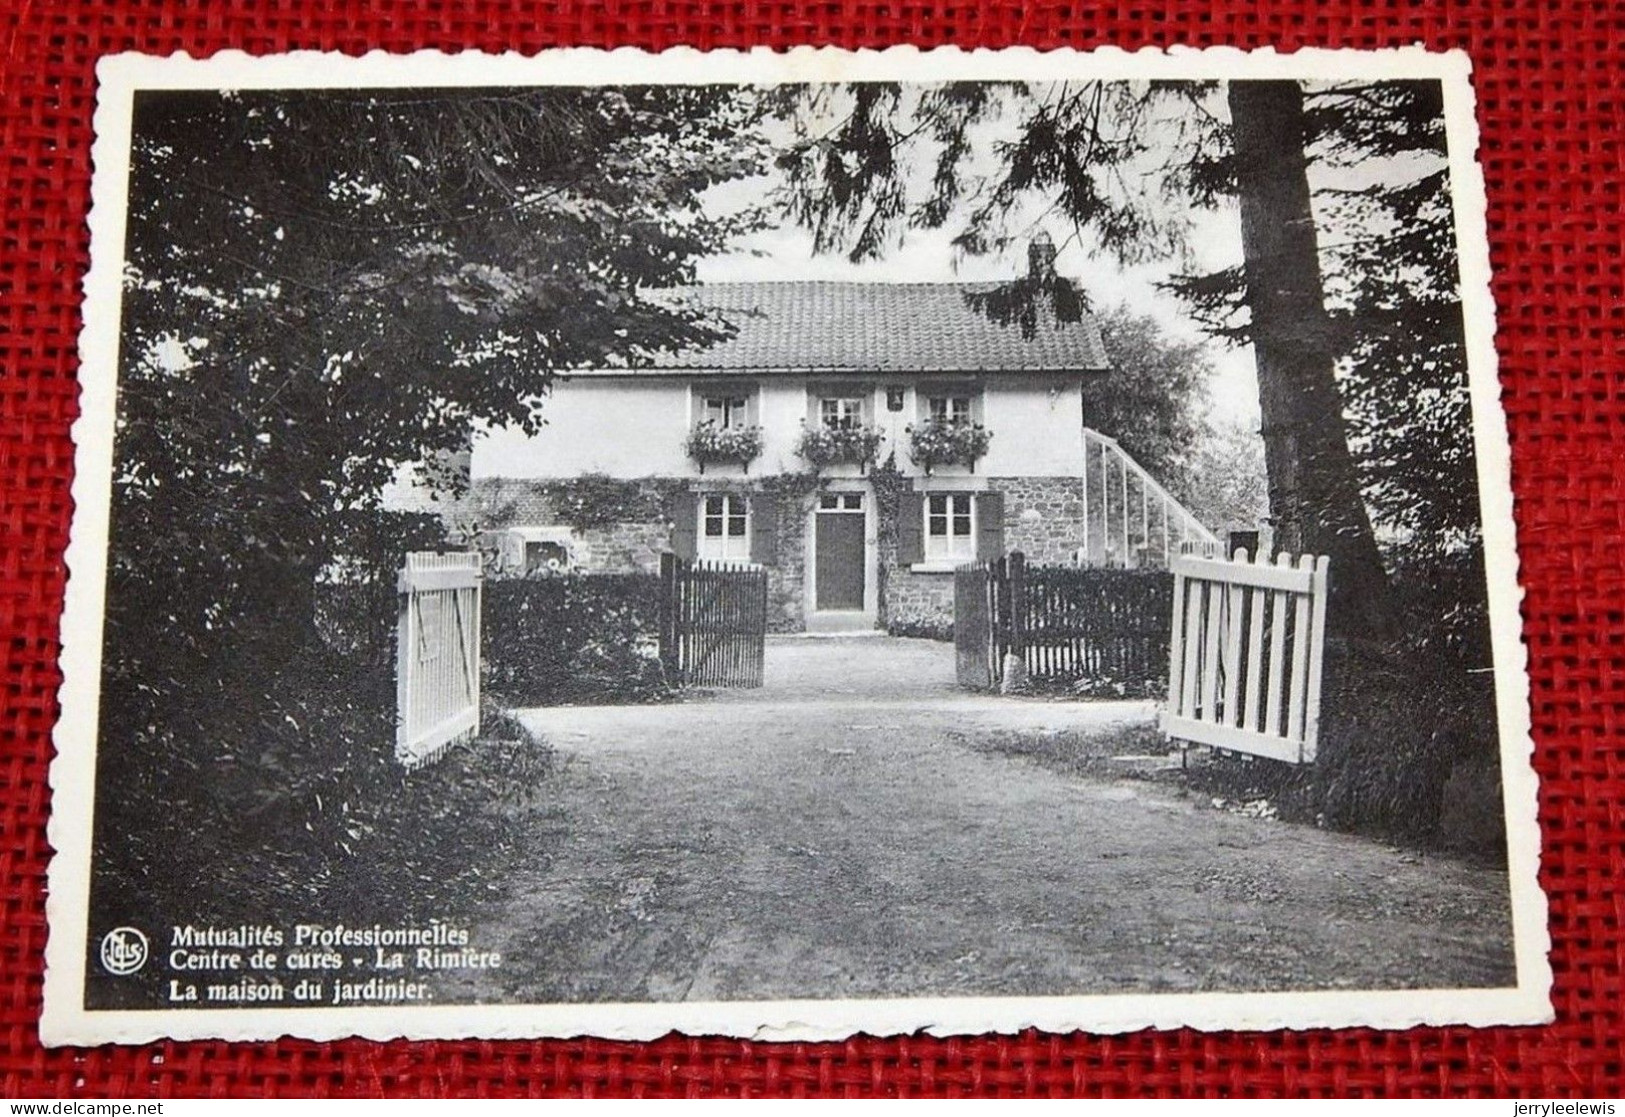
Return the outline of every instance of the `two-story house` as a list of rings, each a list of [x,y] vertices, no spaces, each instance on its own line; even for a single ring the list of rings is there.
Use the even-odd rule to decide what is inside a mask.
[[[597,571],[654,570],[663,549],[690,558],[762,565],[769,573],[772,626],[780,630],[942,631],[951,622],[954,567],[1017,548],[1039,563],[1073,561],[1086,537],[1084,381],[1107,373],[1109,363],[1095,322],[1043,321],[1032,336],[995,322],[968,302],[969,284],[793,282],[703,284],[680,293],[718,311],[738,332],[710,348],[674,353],[645,367],[579,371],[559,378],[545,404],[546,428],[534,437],[511,431],[484,432],[474,443],[471,474],[483,528],[498,534],[505,570],[577,567]],[[583,527],[573,509],[587,483],[602,501],[606,476],[626,488],[620,511]],[[1035,244],[1032,267],[1050,267],[1053,249]]]

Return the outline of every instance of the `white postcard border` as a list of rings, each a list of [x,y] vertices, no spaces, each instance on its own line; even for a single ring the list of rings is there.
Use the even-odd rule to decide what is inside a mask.
[[[1468,60],[1463,52],[1301,50],[1291,54],[1222,48],[1092,52],[891,48],[883,51],[801,47],[786,52],[562,49],[534,55],[424,52],[351,56],[305,52],[258,58],[230,51],[204,59],[118,55],[101,60],[92,157],[91,258],[80,344],[81,415],[73,427],[76,469],[62,640],[61,717],[54,733],[47,942],[42,1041],[48,1045],[210,1038],[514,1038],[592,1036],[640,1041],[675,1031],[777,1040],[829,1040],[860,1033],[953,1035],[1037,1029],[1118,1033],[1148,1028],[1255,1029],[1362,1026],[1537,1024],[1553,1020],[1547,903],[1538,883],[1540,839],[1510,482],[1510,452],[1497,374],[1484,192]],[[132,103],[136,90],[521,85],[997,80],[1017,75],[1024,81],[1102,79],[1336,79],[1435,78],[1443,82],[1468,344],[1469,377],[1488,570],[1517,976],[1516,988],[1239,994],[1151,994],[1005,998],[928,998],[711,1003],[391,1006],[370,1008],[90,1011],[83,1008],[94,785]]]

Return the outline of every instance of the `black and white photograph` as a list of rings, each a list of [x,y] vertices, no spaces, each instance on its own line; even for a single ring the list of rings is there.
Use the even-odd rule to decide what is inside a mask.
[[[1469,68],[1461,55],[1389,53],[802,51],[114,58],[101,65],[60,722],[54,766],[46,1042],[193,1038],[727,1034],[763,1038],[1074,1029],[1532,1023],[1551,1018],[1524,650]]]

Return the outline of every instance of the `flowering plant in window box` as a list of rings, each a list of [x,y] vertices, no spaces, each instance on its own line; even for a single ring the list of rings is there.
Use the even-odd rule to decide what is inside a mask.
[[[834,425],[822,424],[805,426],[797,446],[797,453],[816,468],[839,463],[853,463],[863,469],[874,462],[883,439],[881,431],[875,427],[863,424]]]
[[[924,468],[928,475],[936,464],[964,464],[974,471],[976,461],[985,454],[993,436],[982,424],[931,419],[905,428],[909,439],[911,460]]]
[[[722,427],[713,420],[704,420],[694,426],[686,441],[686,449],[689,456],[699,464],[702,474],[707,464],[717,462],[737,462],[748,471],[749,463],[761,454],[763,447],[762,432],[760,426]]]

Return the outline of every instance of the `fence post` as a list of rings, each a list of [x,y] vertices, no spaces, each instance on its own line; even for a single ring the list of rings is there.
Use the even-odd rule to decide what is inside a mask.
[[[659,656],[668,686],[677,683],[678,664],[678,651],[676,637],[675,599],[677,590],[677,558],[672,552],[663,552],[660,557]]]
[[[1020,551],[1013,551],[1008,558],[1010,625],[1009,642],[1000,687],[1002,693],[1016,692],[1025,688],[1028,678],[1026,658],[1028,592],[1025,554]]]
[[[405,561],[397,585],[397,647],[396,654],[397,700],[396,704],[397,718],[396,755],[405,760],[415,727],[410,706],[415,692],[412,683],[412,650],[414,645],[412,597],[406,571],[410,563],[409,556]]]

